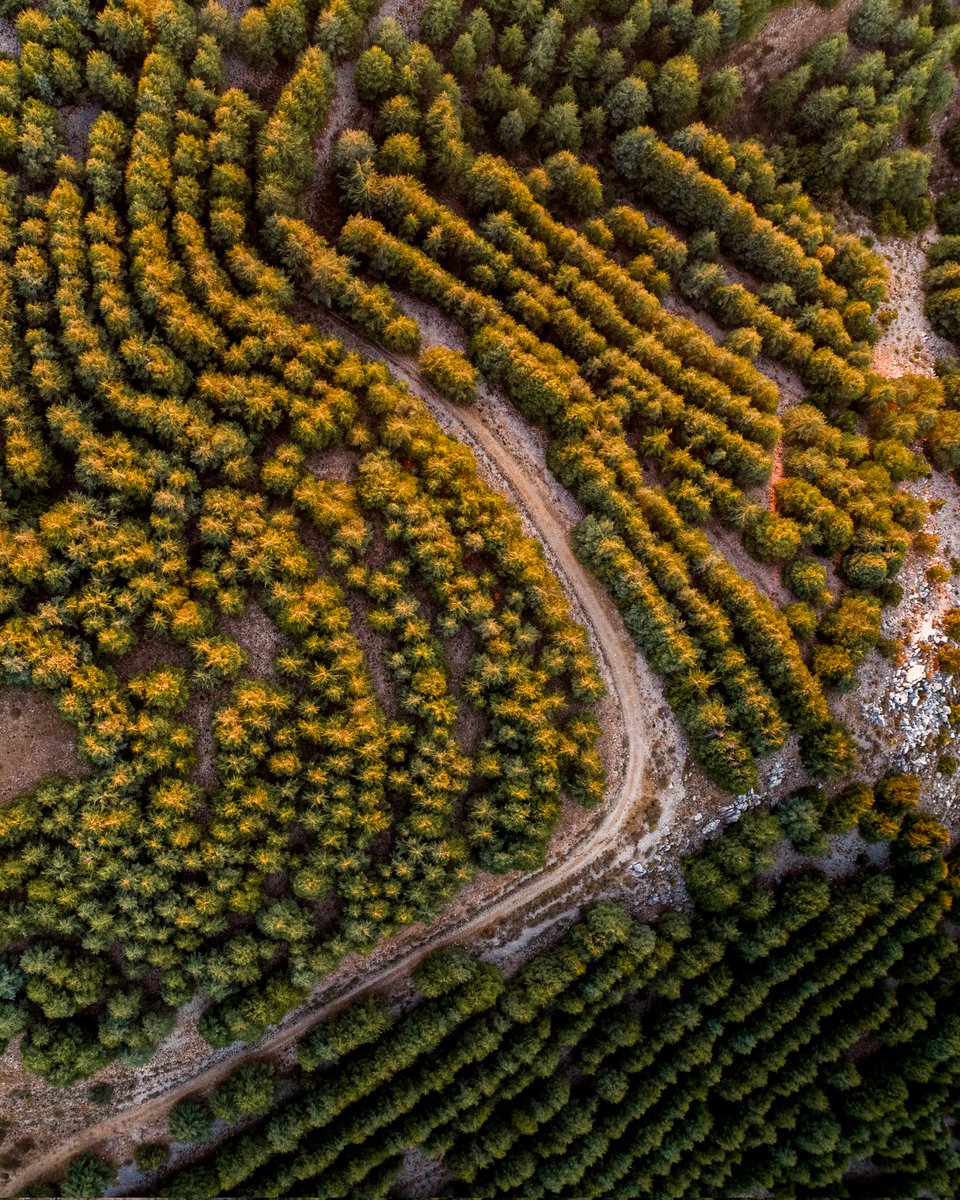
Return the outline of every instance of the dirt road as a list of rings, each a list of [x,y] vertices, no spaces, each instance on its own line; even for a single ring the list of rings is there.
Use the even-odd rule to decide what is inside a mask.
[[[434,923],[425,938],[418,930],[394,939],[395,951],[391,959],[357,984],[277,1027],[275,1031],[157,1096],[65,1138],[14,1175],[7,1184],[7,1195],[55,1172],[73,1156],[158,1117],[185,1095],[215,1085],[247,1059],[271,1053],[304,1036],[314,1025],[370,989],[385,987],[410,972],[430,951],[454,941],[462,942],[519,909],[529,910],[544,896],[576,878],[615,843],[621,824],[641,798],[648,748],[644,735],[645,700],[637,683],[636,650],[621,620],[596,580],[575,558],[566,529],[544,497],[543,482],[533,477],[527,464],[511,454],[475,411],[451,405],[433,392],[409,361],[381,351],[396,375],[424,400],[444,427],[456,430],[461,440],[477,453],[480,472],[491,485],[514,502],[544,547],[563,586],[587,620],[595,649],[604,659],[605,674],[614,693],[623,722],[625,753],[619,777],[613,780],[596,824],[589,829],[579,844],[561,858],[554,854],[542,869],[505,884],[495,885],[475,913],[464,919],[461,910]],[[353,329],[344,327],[344,342],[359,342]]]

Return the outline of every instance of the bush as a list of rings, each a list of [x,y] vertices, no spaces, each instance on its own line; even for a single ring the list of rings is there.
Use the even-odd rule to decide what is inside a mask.
[[[100,1083],[92,1086],[89,1091],[89,1095],[92,1102],[100,1106],[107,1104],[113,1099],[113,1089],[112,1085],[104,1083]]]
[[[134,1161],[139,1171],[148,1172],[163,1166],[167,1161],[169,1153],[169,1147],[163,1143],[142,1143],[136,1147],[134,1154]]]

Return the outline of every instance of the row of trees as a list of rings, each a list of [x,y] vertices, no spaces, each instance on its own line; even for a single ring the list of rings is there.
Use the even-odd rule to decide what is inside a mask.
[[[845,581],[885,597],[924,513],[891,483],[924,472],[924,463],[902,446],[918,434],[915,422],[875,442],[848,436],[829,451],[803,442],[787,456],[769,507],[747,499],[744,489],[770,477],[770,449],[780,434],[772,385],[741,355],[720,349],[691,324],[667,315],[640,281],[686,270],[687,250],[668,234],[652,239],[643,217],[622,206],[578,233],[552,215],[546,204],[569,209],[600,187],[593,173],[568,154],[557,154],[523,180],[501,160],[474,154],[464,144],[454,96],[443,92],[419,118],[408,97],[399,94],[381,103],[381,149],[366,134],[348,130],[339,141],[334,161],[350,206],[371,216],[353,216],[344,227],[339,247],[384,278],[443,308],[472,334],[471,357],[485,375],[503,385],[522,411],[552,432],[551,467],[589,510],[613,522],[621,547],[646,573],[629,606],[640,643],[684,682],[673,694],[702,762],[731,788],[750,786],[753,754],[782,740],[783,706],[794,707],[781,689],[810,693],[810,678],[790,643],[817,634],[813,668],[827,686],[851,687],[856,666],[878,637],[879,605],[849,603],[822,624],[812,608],[830,604],[826,568],[809,555],[843,552]],[[847,388],[846,402],[882,408],[898,401],[862,370],[876,334],[871,312],[884,294],[874,257],[854,238],[845,237],[782,184],[757,145],[733,146],[700,126],[674,138],[683,155],[651,137],[644,143],[681,175],[720,198],[730,215],[733,248],[754,267],[762,254],[770,281],[786,271],[794,286],[779,282],[806,326],[801,359],[827,404],[838,398],[826,385],[838,381]],[[746,629],[730,587],[702,566],[705,550],[680,531],[715,517],[732,526],[754,555],[783,564],[786,582],[800,590],[787,627],[765,640],[778,664],[760,662],[751,643],[747,673],[727,655],[734,628]],[[847,769],[852,749],[821,710],[810,712],[809,763]],[[640,484],[633,461],[638,455],[656,466],[675,514],[666,523],[679,556],[663,549],[663,509]],[[476,225],[456,216],[411,177],[438,174],[481,218]],[[656,651],[654,629],[681,629],[686,653]],[[651,250],[626,271],[609,254],[619,241],[632,250]],[[603,577],[622,591],[631,576],[620,559]],[[789,235],[753,208],[754,200],[792,229]],[[803,411],[831,437],[841,437],[814,409]],[[657,204],[676,210],[665,182]],[[579,214],[595,213],[600,200],[591,198]],[[460,164],[451,172],[441,165],[448,154]],[[876,468],[861,469],[873,449]]]
[[[231,1189],[271,1196],[309,1188],[312,1194],[384,1193],[410,1148],[417,1147],[451,1174],[450,1195],[684,1196],[693,1191],[740,1191],[788,1186],[838,1191],[854,1163],[867,1165],[880,1193],[949,1195],[955,1170],[950,1117],[960,1081],[955,994],[957,941],[947,920],[955,889],[943,826],[918,808],[919,786],[910,776],[888,776],[874,787],[853,783],[833,796],[805,788],[774,809],[749,812],[684,865],[694,913],[667,910],[648,926],[609,902],[588,907],[562,937],[508,979],[459,950],[437,951],[413,975],[422,999],[397,1017],[370,996],[343,1011],[304,1040],[287,1087],[294,1090],[252,1128],[226,1136],[189,1166],[151,1182],[171,1195],[215,1195]],[[835,870],[831,838],[852,836],[863,853],[855,870]],[[788,840],[796,865],[785,874],[770,875]]]
[[[937,334],[956,342],[960,342],[960,192],[947,192],[937,204],[937,222],[941,237],[929,247],[927,252],[928,268],[924,276],[924,286],[926,293],[925,312]]]

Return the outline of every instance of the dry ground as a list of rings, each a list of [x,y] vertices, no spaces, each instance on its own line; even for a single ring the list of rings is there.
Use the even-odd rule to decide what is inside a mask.
[[[55,774],[77,777],[86,773],[73,748],[74,730],[58,715],[51,702],[40,694],[16,688],[1,688],[0,693],[0,802],[5,802],[32,788],[44,777]]]
[[[933,374],[936,360],[956,357],[957,347],[936,334],[924,313],[925,292],[923,285],[927,247],[938,238],[935,230],[930,229],[921,234],[906,238],[892,237],[874,238],[872,248],[885,262],[888,272],[888,298],[885,306],[896,314],[884,330],[874,350],[874,369],[886,377],[893,378],[908,374]],[[837,204],[838,228],[858,235],[872,237],[868,220],[845,204]]]

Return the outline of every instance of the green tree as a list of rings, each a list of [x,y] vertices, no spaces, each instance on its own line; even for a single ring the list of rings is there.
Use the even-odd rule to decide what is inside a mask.
[[[541,149],[545,155],[561,150],[568,150],[574,153],[579,151],[582,138],[582,132],[577,105],[572,100],[554,104],[545,110],[539,122],[538,132]]]
[[[464,32],[455,41],[450,51],[449,60],[450,68],[456,79],[462,83],[466,82],[474,75],[479,56],[474,40],[469,32]]]
[[[79,1197],[101,1197],[114,1177],[114,1166],[104,1159],[90,1153],[85,1153],[69,1162],[63,1184],[63,1195]]]
[[[221,1083],[214,1090],[210,1098],[210,1107],[214,1115],[226,1121],[235,1121],[262,1114],[269,1110],[275,1098],[277,1083],[277,1070],[272,1064],[264,1062],[252,1062],[238,1067]]]
[[[679,55],[666,61],[660,69],[653,84],[653,92],[658,120],[664,128],[671,130],[685,125],[694,117],[700,97],[700,74],[695,60],[688,55]]]
[[[850,36],[857,45],[864,46],[878,44],[889,30],[897,18],[900,8],[896,0],[864,0],[851,16],[849,23]]]
[[[734,66],[727,66],[710,75],[703,89],[702,100],[703,111],[709,120],[717,121],[728,115],[740,101],[743,95],[743,85],[739,70]]]
[[[418,989],[424,996],[432,998],[444,995],[472,979],[476,970],[476,965],[467,952],[458,946],[434,951],[414,971],[414,982]]]
[[[167,1118],[168,1130],[174,1141],[184,1143],[194,1143],[203,1141],[209,1136],[213,1119],[207,1104],[199,1098],[187,1097],[171,1107]]]
[[[648,89],[644,80],[629,75],[617,83],[605,97],[605,108],[611,123],[615,129],[623,129],[642,124],[649,112],[651,105],[651,101]]]

